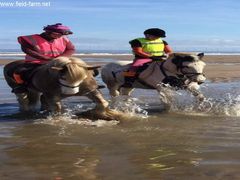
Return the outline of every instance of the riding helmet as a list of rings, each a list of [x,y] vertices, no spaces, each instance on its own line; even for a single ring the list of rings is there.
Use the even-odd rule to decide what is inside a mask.
[[[164,30],[157,28],[151,28],[146,30],[145,29],[144,34],[154,35],[152,36],[161,37],[166,37],[166,34]]]

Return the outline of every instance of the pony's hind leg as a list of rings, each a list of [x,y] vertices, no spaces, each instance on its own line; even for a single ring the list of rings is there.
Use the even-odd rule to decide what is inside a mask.
[[[134,89],[133,88],[129,88],[124,87],[120,88],[120,93],[121,95],[130,96]]]
[[[29,110],[32,111],[36,111],[36,109],[40,99],[40,94],[37,92],[30,91],[28,94],[29,104]]]
[[[19,104],[19,109],[21,112],[25,112],[29,111],[30,107],[29,109],[29,104],[28,93],[17,93],[15,94],[17,99],[17,100]]]
[[[109,86],[108,84],[107,88],[108,86],[110,96],[112,97],[116,97],[120,95],[118,94],[120,94],[118,89],[120,88],[117,86]]]
[[[40,97],[40,103],[41,107],[40,105],[40,111],[46,111],[50,108],[48,108],[48,104],[45,96],[42,94]]]
[[[28,92],[26,93],[17,93],[15,94],[17,98],[17,100],[19,104],[19,110],[22,112],[31,112],[36,111],[36,107],[38,102],[39,102],[39,94],[34,92]]]

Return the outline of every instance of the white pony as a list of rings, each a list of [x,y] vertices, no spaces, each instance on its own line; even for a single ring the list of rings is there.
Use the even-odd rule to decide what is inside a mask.
[[[102,69],[101,74],[103,81],[107,86],[108,89],[111,96],[114,97],[121,95],[125,95],[129,96],[134,88],[155,89],[159,92],[161,100],[166,104],[168,104],[171,102],[170,98],[167,93],[166,87],[176,87],[176,89],[184,89],[188,90],[195,96],[200,100],[203,100],[204,98],[203,94],[199,91],[199,84],[203,83],[206,79],[203,73],[203,70],[206,64],[202,61],[203,53],[198,54],[182,53],[172,53],[165,61],[161,62],[151,62],[145,70],[139,73],[138,77],[133,84],[132,88],[128,88],[124,87],[124,77],[123,72],[129,69],[130,64],[122,62],[117,62],[106,64]]]

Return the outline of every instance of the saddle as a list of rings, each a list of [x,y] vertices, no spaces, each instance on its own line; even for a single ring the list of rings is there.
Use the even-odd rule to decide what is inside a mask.
[[[133,84],[136,80],[140,83],[146,86],[148,86],[148,85],[139,79],[139,75],[145,70],[148,68],[149,64],[151,64],[151,62],[150,62],[143,64],[144,65],[138,67],[136,71],[137,72],[133,72],[129,71],[130,64],[127,65],[123,68],[116,72],[112,72],[113,75],[116,79],[116,74],[120,72],[123,75],[124,79],[124,85],[123,83],[122,87],[131,88]]]

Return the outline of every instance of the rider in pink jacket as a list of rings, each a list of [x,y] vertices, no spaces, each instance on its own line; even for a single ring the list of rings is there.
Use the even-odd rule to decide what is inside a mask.
[[[75,52],[75,48],[73,44],[71,42],[66,36],[67,35],[73,34],[71,30],[67,27],[59,23],[57,24],[45,26],[43,30],[46,31],[40,34],[38,34],[23,36],[18,37],[18,41],[21,45],[22,51],[26,53],[26,57],[25,58],[26,62],[34,63],[43,64],[54,58],[55,58],[59,56],[65,56],[69,57]]]
[[[62,56],[68,57],[72,56],[75,51],[75,47],[71,42],[66,36],[67,35],[73,34],[69,27],[65,26],[60,23],[56,23],[58,24],[48,25],[43,28],[44,32],[40,34],[36,34],[18,37],[18,42],[20,43],[22,51],[26,54],[25,59],[25,63],[13,74],[15,81],[19,84],[13,90],[14,93],[21,93],[26,91],[24,84],[24,74],[29,74],[32,70],[40,65],[44,64],[53,59],[57,57]]]

